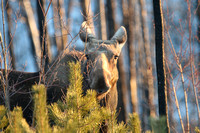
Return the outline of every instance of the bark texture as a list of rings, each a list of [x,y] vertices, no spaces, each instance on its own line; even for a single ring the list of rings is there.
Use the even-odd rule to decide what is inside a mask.
[[[168,133],[170,133],[170,130],[168,118],[168,113],[167,96],[167,89],[166,78],[165,61],[164,41],[164,33],[163,18],[162,9],[161,0],[153,0],[154,19],[155,25],[155,34],[156,52],[156,59],[157,73],[158,87],[158,91],[159,115],[162,116],[166,116],[167,122],[167,127],[166,129]]]

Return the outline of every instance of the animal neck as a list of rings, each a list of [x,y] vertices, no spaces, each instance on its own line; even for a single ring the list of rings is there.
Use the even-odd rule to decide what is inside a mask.
[[[112,111],[115,111],[117,107],[118,99],[117,84],[116,83],[114,84],[113,85],[110,89],[110,90],[100,101],[100,105],[103,106],[107,107],[108,108]]]

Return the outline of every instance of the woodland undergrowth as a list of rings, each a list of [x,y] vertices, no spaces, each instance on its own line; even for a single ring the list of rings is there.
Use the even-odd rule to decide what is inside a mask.
[[[40,133],[61,132],[99,132],[105,123],[108,128],[108,132],[112,133],[117,132],[132,132],[137,133],[141,132],[140,122],[138,114],[130,114],[129,119],[127,123],[122,122],[120,123],[117,122],[117,112],[111,112],[107,107],[101,107],[99,103],[96,98],[96,92],[92,90],[87,91],[86,95],[83,95],[82,84],[82,79],[80,63],[67,63],[70,67],[70,73],[69,77],[70,81],[70,84],[64,99],[51,104],[47,106],[46,99],[46,89],[43,84],[35,85],[32,88],[34,95],[33,97],[34,103],[33,121],[32,126],[28,125],[28,124],[23,116],[22,107],[15,107],[12,111],[8,113],[9,110],[4,106],[0,106],[0,132],[25,132],[29,133],[36,132]]]

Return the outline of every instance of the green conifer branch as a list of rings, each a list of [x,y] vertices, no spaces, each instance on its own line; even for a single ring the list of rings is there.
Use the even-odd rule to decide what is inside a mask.
[[[41,133],[47,133],[51,132],[50,128],[49,127],[47,111],[46,98],[46,89],[44,85],[34,85],[32,88],[32,89],[34,92],[34,117],[36,121],[36,132]]]
[[[139,116],[137,113],[132,113],[134,114],[129,114],[129,118],[128,123],[127,125],[130,131],[134,133],[141,133],[141,128]]]
[[[60,128],[64,127],[64,130],[70,132],[98,132],[100,128],[102,122],[110,117],[111,113],[107,108],[101,107],[99,103],[96,98],[96,92],[92,90],[87,91],[85,96],[83,96],[82,83],[83,77],[81,73],[81,66],[79,62],[76,63],[72,62],[73,63],[68,63],[69,65],[70,71],[69,78],[70,84],[66,95],[65,100],[63,103],[59,101],[59,102],[49,105],[50,119],[54,121],[55,125],[60,127]],[[57,126],[55,129],[59,129]]]
[[[4,128],[8,126],[9,122],[7,117],[6,116],[7,111],[5,107],[6,106],[1,105],[0,108],[0,133],[2,129],[2,132]]]
[[[16,133],[33,133],[34,131],[30,129],[29,125],[28,124],[24,118],[23,117],[22,111],[21,107],[15,107],[13,111],[11,113],[11,123],[7,130],[6,130],[7,132]]]

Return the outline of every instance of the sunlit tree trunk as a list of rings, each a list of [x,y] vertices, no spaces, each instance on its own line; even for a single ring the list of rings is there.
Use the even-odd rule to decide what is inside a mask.
[[[46,68],[51,60],[52,56],[50,45],[50,38],[48,34],[48,31],[45,18],[45,14],[47,10],[46,7],[46,1],[44,0],[37,0],[37,11],[38,17],[39,31],[40,43],[42,48],[45,48],[41,50],[43,50],[44,62],[45,63],[44,65]]]
[[[72,10],[73,6],[73,0],[68,0],[68,5],[67,3],[68,7],[67,12],[66,11],[67,21],[66,19],[67,23],[66,26],[67,34],[66,38],[67,36],[67,41],[70,41],[68,40],[73,38],[68,38],[71,37],[71,36],[68,37],[69,34],[70,36],[70,30],[71,32],[70,24],[71,26],[70,18],[70,14]],[[67,44],[67,48],[69,45],[70,44]]]
[[[110,39],[114,34],[117,29],[117,26],[115,22],[115,6],[116,0],[107,0],[106,6],[107,4],[107,12],[106,13],[107,17],[106,15],[108,27],[109,29],[107,31],[108,39]]]
[[[62,44],[65,49],[65,46],[67,42],[67,29],[65,25],[66,25],[66,15],[64,7],[64,0],[59,0],[58,4],[59,12],[59,16],[61,32],[62,38],[61,36],[62,40]]]
[[[36,19],[35,21],[33,10],[31,5],[30,0],[23,0],[24,8],[26,12],[27,17],[27,21],[30,31],[31,36],[30,38],[32,42],[34,50],[33,55],[36,56],[37,66],[37,71],[40,67],[39,62],[40,64],[41,50],[40,36],[36,23]]]
[[[88,22],[87,23],[90,27],[90,28],[92,31],[94,35],[95,33],[93,20],[93,13],[91,7],[91,0],[80,0],[81,6],[82,7],[84,20]]]
[[[142,29],[141,22],[140,11],[140,7],[137,0],[135,11],[135,42],[136,46],[138,49],[138,56],[139,56],[137,60],[138,60],[138,69],[137,73],[138,83],[138,88],[141,88],[138,91],[139,95],[141,95],[141,96],[137,98],[139,99],[141,106],[139,106],[141,110],[141,122],[144,132],[147,128],[148,120],[148,115],[149,109],[147,105],[148,101],[147,100],[146,94],[145,96],[147,90],[147,86],[145,80],[146,70],[144,66],[145,66],[145,61],[144,44],[142,36]]]
[[[139,0],[141,12],[142,17],[142,21],[140,22],[142,22],[143,32],[144,42],[146,58],[146,62],[147,68],[146,67],[147,73],[146,71],[147,76],[146,78],[148,86],[148,92],[149,90],[148,96],[149,94],[148,98],[150,111],[150,115],[151,117],[155,117],[156,115],[154,101],[154,88],[152,70],[152,66],[151,55],[150,48],[149,33],[147,25],[147,12],[144,6],[145,6],[145,0]]]
[[[10,55],[11,63],[11,68],[16,69],[15,60],[15,58],[13,46],[13,37],[14,37],[12,33],[13,32],[12,29],[12,25],[13,27],[12,22],[12,17],[11,19],[12,11],[12,7],[11,9],[10,4],[8,0],[5,1],[7,2],[5,2],[7,6],[6,12],[4,13],[7,13],[6,17],[7,15],[8,28],[6,29],[8,29],[7,33],[9,33],[7,35],[9,39],[9,45],[8,46]]]
[[[130,96],[128,92],[129,91],[131,91],[127,88],[129,88],[128,84],[130,80],[129,81],[127,77],[126,76],[126,72],[124,68],[125,67],[123,63],[123,58],[121,57],[119,61],[119,72],[121,72],[120,74],[120,78],[121,84],[122,94],[124,109],[125,120],[127,121],[128,117],[128,112],[127,108],[129,100],[128,102],[128,100]],[[127,30],[128,36],[127,41],[127,43],[124,48],[126,52],[127,51],[128,51],[127,54],[128,52],[127,56],[129,53],[129,49],[130,39],[129,41],[130,36],[129,35],[130,35],[129,30],[129,10],[126,9],[128,9],[128,5],[127,0],[121,0],[123,19],[123,23],[125,27]],[[123,55],[124,57],[124,54]]]
[[[163,18],[161,2],[161,0],[153,0],[154,19],[155,25],[155,34],[156,52],[156,61],[157,71],[158,89],[158,95],[159,111],[159,115],[162,116],[166,116],[167,122],[167,127],[166,129],[168,133],[170,133],[170,129],[169,125],[168,114],[167,95],[166,77],[165,64],[165,60],[164,43],[164,33]]]
[[[55,36],[57,47],[58,53],[59,53],[63,50],[64,50],[65,47],[67,43],[68,38],[67,33],[68,35],[67,29],[68,31],[67,27],[67,23],[65,10],[63,6],[64,6],[64,1],[62,0],[54,0],[52,1],[53,9],[54,19],[52,20],[54,20]]]
[[[135,50],[135,41],[134,43],[135,37],[135,23],[134,19],[135,13],[135,1],[131,0],[130,0],[128,4],[127,0],[122,0],[123,19],[123,22],[128,32],[128,38],[127,42],[128,44],[128,48],[130,68],[130,82],[131,100],[132,104],[133,112],[137,112],[138,114],[138,105],[137,90],[136,73],[136,67]]]
[[[135,34],[134,28],[135,30],[134,26],[135,24],[134,20],[135,12],[134,13],[135,7],[135,0],[129,0],[128,8],[129,10],[129,34],[128,39],[129,37],[128,41],[129,45],[128,44],[129,48],[129,54],[130,70],[130,85],[131,95],[131,99],[133,107],[133,112],[137,112],[138,114],[138,99],[137,95],[138,93],[137,88],[136,71],[136,66],[135,49],[135,44],[134,39],[135,41],[135,36],[134,32]]]
[[[98,6],[97,4],[99,11],[98,9],[100,18],[99,25],[98,24],[99,27],[99,39],[106,40],[107,40],[106,24],[105,11],[104,0],[99,0],[98,4],[97,2]]]
[[[3,74],[3,71],[0,71],[0,82],[3,84],[1,88],[3,89],[1,89],[3,92],[4,96],[3,96],[5,101],[5,105],[8,111],[8,118],[10,115],[10,99],[8,79],[8,71],[9,73],[7,62],[7,49],[8,51],[6,41],[5,24],[5,22],[4,15],[5,17],[4,13],[5,9],[4,5],[3,0],[1,2],[1,17],[3,30],[2,34],[0,31],[0,46],[2,51],[1,52],[1,53],[3,57],[2,61],[0,58],[0,62],[1,64],[3,59],[4,68],[5,70]]]
[[[53,14],[54,18],[53,16],[54,26],[55,32],[54,36],[55,34],[55,39],[58,52],[59,53],[62,51],[64,46],[63,47],[62,41],[60,29],[61,27],[59,20],[59,13],[58,4],[58,0],[53,0],[52,2],[53,10]]]

